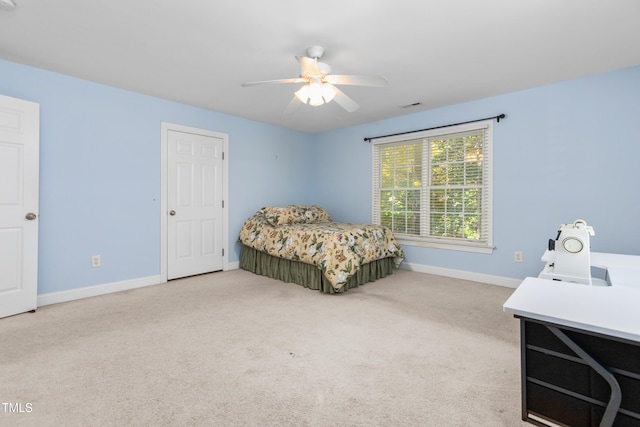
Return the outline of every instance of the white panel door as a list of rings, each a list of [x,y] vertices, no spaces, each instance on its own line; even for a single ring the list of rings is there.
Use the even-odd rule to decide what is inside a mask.
[[[0,318],[37,309],[38,225],[39,155],[39,104],[0,95]]]
[[[168,280],[176,278],[222,270],[223,264],[222,188],[223,180],[222,170],[223,152],[223,139],[215,137],[171,130],[168,131],[167,210],[168,219],[167,224],[167,276]]]

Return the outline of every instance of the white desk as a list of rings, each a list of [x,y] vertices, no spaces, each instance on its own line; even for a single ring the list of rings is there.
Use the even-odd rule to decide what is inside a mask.
[[[595,286],[528,277],[522,282],[503,306],[504,311],[518,316],[576,328],[640,342],[640,288],[616,285],[608,286]],[[609,274],[614,278],[615,269]],[[638,270],[638,280],[640,280],[640,270]]]
[[[611,286],[597,286],[529,277],[525,279],[503,305],[503,310],[521,319],[522,391],[522,419],[538,425],[551,425],[555,422],[573,426],[591,425],[610,426],[616,424],[640,426],[640,256],[591,253],[591,265],[607,269]]]

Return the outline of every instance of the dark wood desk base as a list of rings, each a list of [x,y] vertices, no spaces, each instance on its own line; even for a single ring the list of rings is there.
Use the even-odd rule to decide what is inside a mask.
[[[522,413],[523,420],[539,426],[606,427],[640,427],[640,343],[555,324],[519,317],[521,324]]]

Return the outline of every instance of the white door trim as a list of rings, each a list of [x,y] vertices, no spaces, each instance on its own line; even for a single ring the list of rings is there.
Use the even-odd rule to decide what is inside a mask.
[[[168,169],[167,165],[168,159],[168,131],[174,131],[188,133],[213,137],[222,139],[223,143],[224,159],[222,167],[223,180],[222,187],[224,206],[222,216],[223,234],[223,241],[222,246],[224,251],[223,262],[223,271],[229,270],[228,254],[229,256],[229,227],[228,204],[228,153],[229,149],[228,140],[229,138],[227,134],[165,122],[161,122],[161,187],[160,200],[161,233],[160,270],[161,283],[167,282],[168,275],[167,270],[168,266],[167,257],[168,244],[167,243],[167,219]]]

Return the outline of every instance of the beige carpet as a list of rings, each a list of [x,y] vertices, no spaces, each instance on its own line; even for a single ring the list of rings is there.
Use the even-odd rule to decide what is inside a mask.
[[[525,426],[520,419],[519,322],[501,310],[512,289],[400,270],[389,277],[337,295],[329,295],[237,270],[172,281],[161,285],[39,308],[37,312],[0,319],[0,425],[29,426]],[[12,412],[5,403],[20,404],[23,412]]]

